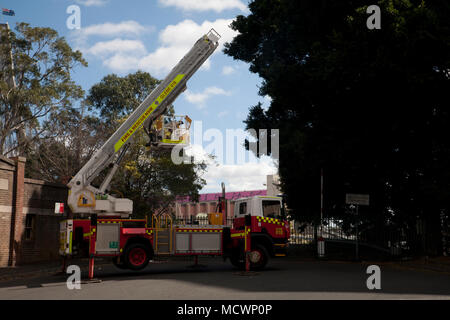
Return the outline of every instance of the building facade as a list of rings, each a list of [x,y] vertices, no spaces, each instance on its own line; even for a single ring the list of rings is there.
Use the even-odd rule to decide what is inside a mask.
[[[197,217],[198,215],[203,216],[207,214],[216,212],[217,207],[219,203],[219,198],[223,194],[220,192],[214,193],[200,194],[199,197],[198,202],[194,202],[188,197],[179,197],[176,202],[174,211],[177,218],[187,220]],[[279,175],[268,175],[266,178],[266,185],[267,189],[233,192],[228,192],[225,194],[226,202],[226,219],[231,220],[234,214],[234,201],[241,198],[257,196],[280,196],[281,192],[279,186],[280,184]]]
[[[33,179],[25,178],[25,171],[26,159],[22,157],[8,158],[0,155],[0,267],[12,266],[29,263],[47,261],[58,259],[59,229],[59,223],[62,217],[54,213],[55,202],[66,203],[68,190],[66,186]]]
[[[219,198],[223,194],[219,192],[215,193],[200,194],[199,197],[198,202],[194,202],[188,197],[177,198],[175,208],[175,213],[177,218],[184,219],[191,219],[191,217],[196,217],[200,214],[201,215],[216,212],[217,205],[219,204]],[[267,190],[253,190],[251,191],[229,192],[225,193],[226,203],[226,219],[232,219],[234,212],[234,201],[240,198],[259,196],[267,196]]]
[[[267,175],[267,181],[266,185],[267,189],[267,195],[270,196],[279,196],[282,194],[280,188],[280,179],[279,175],[275,174],[273,175]]]

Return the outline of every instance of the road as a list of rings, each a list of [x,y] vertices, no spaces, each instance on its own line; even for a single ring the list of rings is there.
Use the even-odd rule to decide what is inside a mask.
[[[80,290],[69,290],[65,283],[67,275],[48,275],[37,278],[0,282],[0,299],[193,299],[226,299],[233,300],[248,299],[281,300],[292,299],[450,299],[450,275],[442,273],[406,270],[386,265],[381,265],[381,290],[368,290],[365,282],[369,276],[366,272],[367,265],[356,263],[345,263],[314,261],[303,261],[298,259],[286,258],[271,261],[266,270],[255,274],[243,275],[227,262],[223,262],[220,258],[205,258],[199,261],[206,267],[198,269],[188,268],[189,261],[171,261],[166,263],[150,264],[145,270],[134,272],[116,269],[113,265],[104,265],[96,269],[96,277],[102,281],[98,283],[82,283]]]

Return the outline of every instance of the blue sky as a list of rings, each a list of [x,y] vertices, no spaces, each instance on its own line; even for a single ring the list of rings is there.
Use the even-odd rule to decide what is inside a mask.
[[[234,60],[222,53],[223,43],[231,40],[236,33],[227,26],[239,14],[247,15],[246,0],[86,0],[0,0],[0,7],[15,10],[15,17],[1,16],[2,22],[7,21],[13,28],[16,22],[27,22],[34,26],[50,27],[66,38],[71,46],[81,51],[90,66],[76,69],[73,75],[74,79],[87,92],[92,85],[98,82],[107,74],[114,73],[122,76],[138,70],[150,72],[154,77],[162,79],[187,51],[199,37],[208,32],[212,26],[222,35],[221,45],[207,62],[188,82],[188,89],[174,103],[176,114],[188,114],[194,121],[202,121],[203,132],[209,129],[217,129],[226,137],[226,130],[244,128],[243,121],[246,117],[249,107],[261,101],[267,107],[271,99],[257,95],[262,79],[248,71],[248,65]],[[211,163],[205,176],[208,185],[201,192],[214,192],[220,190],[220,182],[225,181],[228,191],[241,191],[265,188],[266,175],[276,172],[274,165],[267,158],[257,163],[253,161],[248,163],[219,162]],[[81,10],[81,28],[77,30],[69,30],[66,24],[69,14],[65,12],[70,5],[78,5]],[[204,141],[202,147],[206,147],[209,143]]]

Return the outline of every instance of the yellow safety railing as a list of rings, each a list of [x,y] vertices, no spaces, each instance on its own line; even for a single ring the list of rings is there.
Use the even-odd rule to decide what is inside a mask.
[[[168,241],[167,243],[169,252],[173,251],[172,250],[172,229],[173,225],[172,218],[169,214],[164,214],[160,216],[152,216],[152,228],[154,231],[154,239],[155,243],[154,246],[156,253],[157,251],[158,254],[160,241],[159,236],[159,232],[163,231],[167,231],[168,233]]]

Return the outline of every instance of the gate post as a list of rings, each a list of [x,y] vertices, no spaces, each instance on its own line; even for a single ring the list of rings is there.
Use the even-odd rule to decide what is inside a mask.
[[[251,215],[246,215],[245,218],[245,222],[244,235],[245,243],[244,247],[245,253],[245,268],[246,272],[250,272],[250,257],[249,257],[251,250],[251,225],[252,219]]]
[[[325,253],[325,244],[324,239],[321,235],[318,239],[317,243],[318,247],[317,246],[318,254],[319,258],[323,258]]]
[[[250,257],[249,257],[251,250],[251,240],[250,227],[246,226],[245,227],[245,266],[246,272],[250,271]]]
[[[91,219],[90,227],[89,248],[89,272],[88,276],[89,280],[92,280],[94,276],[94,260],[96,249],[96,234],[97,220],[97,216],[92,214]]]

